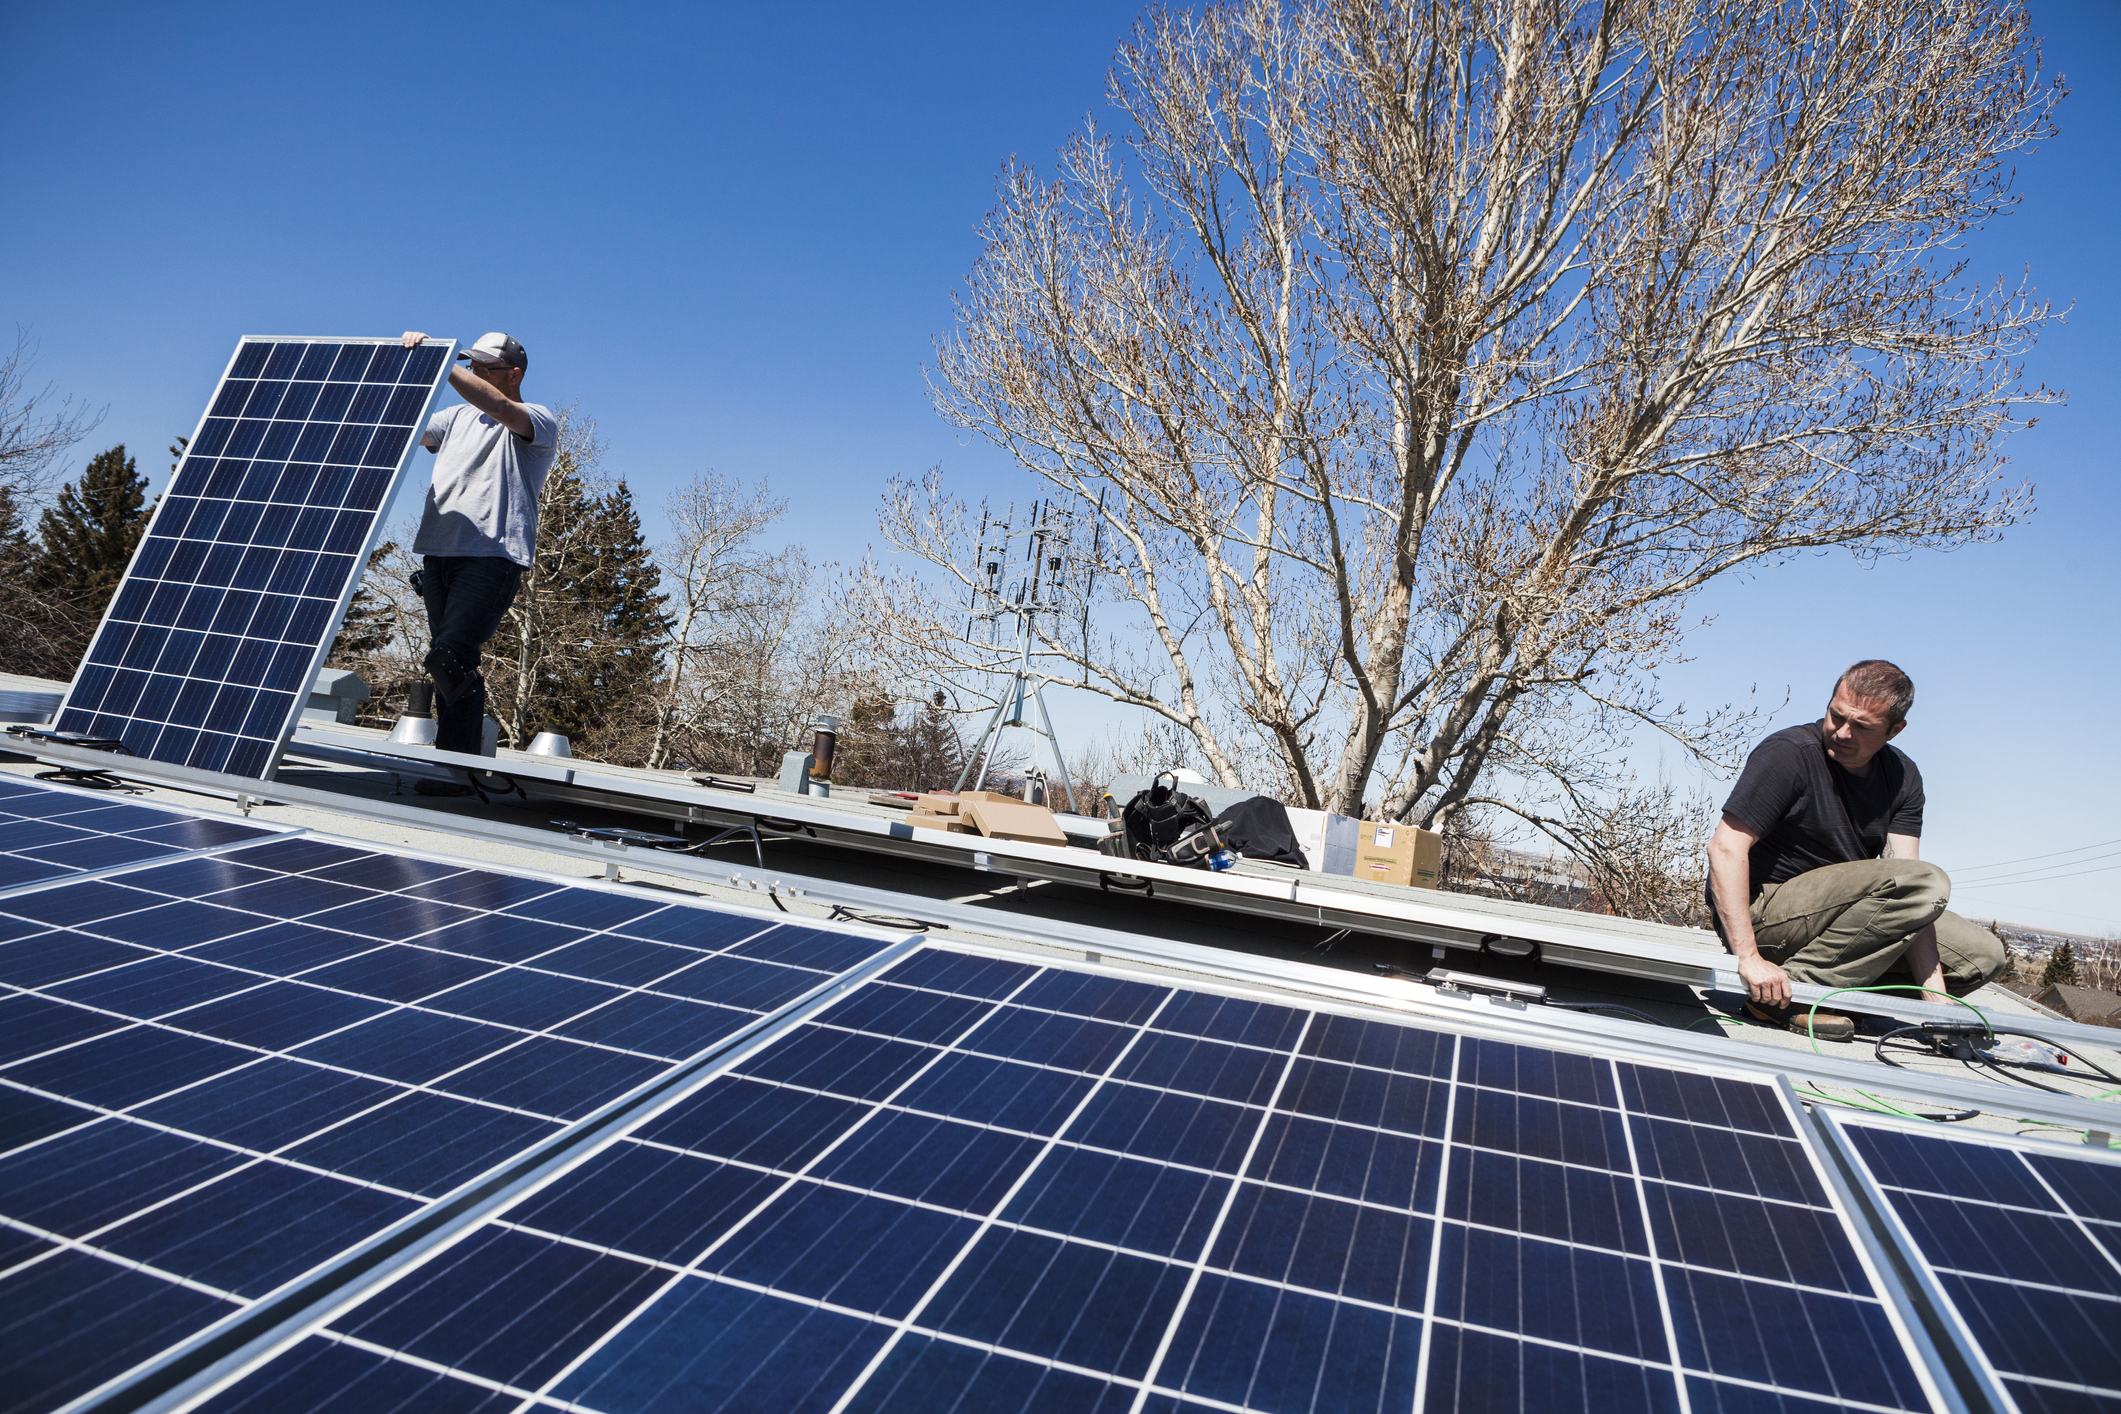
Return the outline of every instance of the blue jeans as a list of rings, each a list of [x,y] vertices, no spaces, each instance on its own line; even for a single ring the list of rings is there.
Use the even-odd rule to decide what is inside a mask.
[[[451,663],[428,665],[437,675],[436,748],[477,755],[481,752],[488,694],[479,668],[484,644],[494,635],[519,586],[524,569],[505,557],[424,556],[423,597],[430,627],[432,657],[445,654]],[[463,685],[453,700],[447,700],[447,687],[441,680],[453,665]]]

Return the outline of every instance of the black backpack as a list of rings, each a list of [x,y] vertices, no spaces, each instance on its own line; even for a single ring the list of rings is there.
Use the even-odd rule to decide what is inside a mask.
[[[1163,772],[1155,777],[1150,788],[1137,793],[1122,810],[1123,831],[1115,832],[1124,839],[1128,858],[1151,862],[1205,865],[1206,857],[1220,842],[1213,832],[1213,817],[1205,803],[1180,791],[1175,773]],[[1210,833],[1200,841],[1191,838],[1204,830]]]

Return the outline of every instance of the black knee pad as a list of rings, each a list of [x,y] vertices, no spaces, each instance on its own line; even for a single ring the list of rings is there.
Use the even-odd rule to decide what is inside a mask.
[[[423,664],[433,679],[438,694],[446,704],[453,705],[483,686],[483,678],[475,666],[466,668],[450,650],[439,646],[431,649],[423,660]]]

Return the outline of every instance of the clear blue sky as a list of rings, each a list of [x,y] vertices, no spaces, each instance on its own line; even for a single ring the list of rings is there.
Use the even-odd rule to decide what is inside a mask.
[[[161,477],[172,436],[189,431],[235,339],[244,333],[387,334],[412,326],[465,339],[501,327],[527,344],[530,394],[592,415],[645,503],[701,467],[770,481],[792,501],[782,532],[822,559],[856,560],[871,541],[881,479],[942,461],[963,493],[1029,495],[997,455],[962,441],[928,409],[920,369],[971,259],[998,166],[1013,153],[1042,164],[1101,98],[1104,69],[1139,5],[995,6],[32,6],[1,10],[0,327],[23,326],[41,348],[40,376],[108,414],[77,460],[121,440]],[[1960,911],[2095,932],[2121,928],[2121,867],[2046,884],[1978,887],[1973,866],[2121,840],[2115,531],[2121,528],[2116,442],[2121,229],[2121,7],[2034,1],[2049,66],[2071,79],[2059,137],[2021,165],[2022,206],[1970,249],[1978,272],[2018,274],[2075,310],[2040,343],[2030,373],[2072,395],[2011,447],[2017,473],[2037,483],[2039,512],[2002,543],[1859,569],[1831,556],[1715,588],[1702,603],[1718,619],[1666,683],[1691,701],[1794,694],[1777,725],[1813,718],[1837,669],[1858,656],[1892,656],[1917,678],[1921,699],[1902,744],[1924,768],[1931,802],[1924,854],[1960,871]],[[1105,720],[1092,709],[1056,701],[1064,726]]]

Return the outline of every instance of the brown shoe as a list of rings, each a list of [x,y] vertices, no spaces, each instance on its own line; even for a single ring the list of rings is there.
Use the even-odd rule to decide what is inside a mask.
[[[1810,1005],[1795,1003],[1779,1007],[1749,1000],[1745,1003],[1745,1010],[1749,1016],[1772,1025],[1784,1027],[1800,1035],[1807,1034],[1807,1022],[1811,1037],[1819,1041],[1849,1042],[1855,1037],[1855,1026],[1851,1017],[1827,1010],[1812,1011]]]

